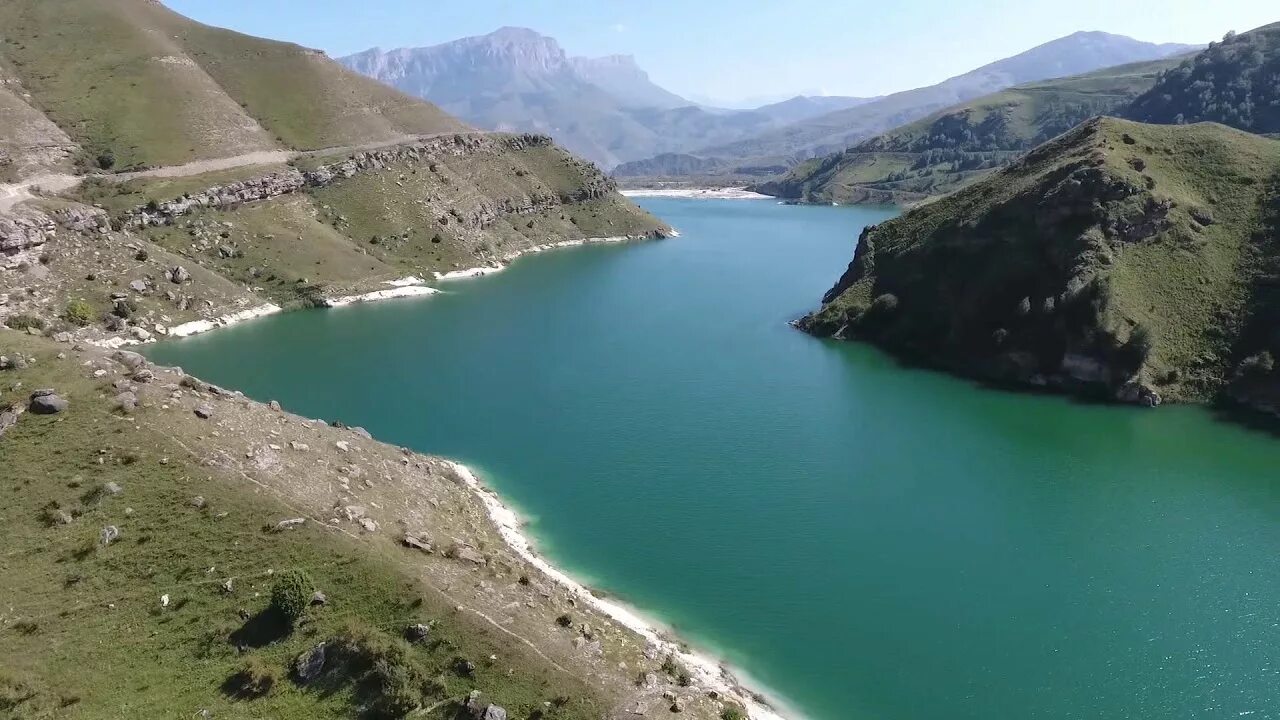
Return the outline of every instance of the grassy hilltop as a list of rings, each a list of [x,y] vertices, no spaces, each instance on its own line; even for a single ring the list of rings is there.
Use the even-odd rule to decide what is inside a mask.
[[[1278,319],[1272,284],[1280,175],[1280,142],[1213,124],[1157,126],[1105,118],[1087,122],[994,175],[863,233],[854,261],[817,311],[800,324],[815,334],[865,338],[920,361],[995,380],[1062,387],[1132,401],[1209,400],[1228,387],[1269,386],[1276,336],[1264,330]]]

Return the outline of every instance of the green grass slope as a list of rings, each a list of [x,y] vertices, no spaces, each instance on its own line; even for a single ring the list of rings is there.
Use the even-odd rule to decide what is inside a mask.
[[[0,63],[31,93],[31,103],[81,146],[81,166],[97,166],[99,157],[111,155],[116,169],[180,164],[191,161],[280,148],[311,149],[394,140],[409,135],[462,130],[466,126],[430,105],[352,73],[316,51],[289,44],[255,38],[189,21],[152,0],[13,0],[0,5]]]
[[[1221,43],[1212,43],[1209,48],[1162,74],[1156,85],[1132,103],[1124,115],[1137,121],[1167,124],[1176,124],[1212,121],[1257,133],[1280,133],[1280,23],[1274,23],[1239,35],[1229,34]]]
[[[758,191],[784,198],[813,202],[908,202],[952,191],[1010,162],[1020,154],[1072,128],[1089,117],[1113,113],[1153,86],[1161,72],[1178,66],[1178,59],[1165,59],[1115,67],[1071,77],[1028,84],[1005,90],[947,109],[861,143],[842,152],[807,161],[779,179],[756,186]]]
[[[1280,143],[1217,125],[1157,126],[1106,118],[1093,120],[1040,147],[999,173],[863,233],[853,262],[816,312],[799,323],[813,334],[866,339],[912,359],[967,374],[1012,383],[1054,387],[1130,401],[1208,400],[1268,363],[1277,336],[1249,328],[1274,326],[1279,309],[1266,290],[1273,277],[1271,256],[1277,252],[1277,180],[1280,176]]]
[[[382,463],[399,465],[395,448],[374,448],[345,457],[332,447],[339,438],[358,446],[352,431],[313,426],[256,404],[243,411],[188,384],[167,391],[157,385],[178,382],[178,376],[157,368],[156,387],[128,378],[132,371],[98,354],[73,352],[44,340],[0,329],[3,354],[27,358],[27,367],[1,371],[0,409],[23,405],[31,388],[54,387],[71,405],[54,417],[24,413],[0,438],[0,520],[7,550],[0,559],[0,716],[17,719],[198,717],[203,709],[220,718],[388,718],[404,716],[391,701],[401,697],[423,709],[413,716],[441,720],[458,716],[464,699],[475,689],[520,719],[555,707],[546,717],[595,719],[608,710],[591,688],[502,631],[432,586],[423,573],[424,565],[460,563],[383,542],[349,523],[315,521],[325,510],[286,487],[315,473],[344,477],[325,466],[340,461],[348,476],[390,479]],[[303,571],[327,603],[310,607],[294,630],[267,611],[275,576],[290,570]],[[322,641],[330,644],[322,677],[305,687],[290,678],[293,659]],[[272,433],[307,442],[309,450],[287,450],[310,467],[290,470],[265,443]],[[275,681],[260,695],[242,691],[239,673],[248,666]],[[113,398],[128,384],[137,388],[139,408],[125,413]],[[411,644],[402,640],[405,628],[417,622],[432,625],[428,641]],[[309,517],[300,530],[270,532],[281,518]],[[260,458],[243,469],[220,453],[242,455],[249,446]],[[202,421],[192,413],[193,403],[211,403],[217,415]],[[417,490],[445,500],[427,471]],[[105,545],[100,535],[107,526],[118,528],[119,538]],[[106,372],[103,378],[91,378],[85,362]],[[244,445],[223,447],[219,434]]]

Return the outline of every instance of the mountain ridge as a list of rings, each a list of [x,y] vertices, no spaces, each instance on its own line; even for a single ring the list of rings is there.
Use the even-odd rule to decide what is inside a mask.
[[[1127,63],[1157,59],[1195,46],[1147,43],[1124,36],[1094,31],[1082,31],[1047,42],[1007,58],[1003,58],[929,86],[898,92],[859,106],[825,114],[739,141],[691,150],[690,154],[709,160],[717,160],[721,166],[730,168],[755,165],[768,169],[792,166],[806,159],[841,151],[871,136],[917,120],[931,113],[1017,84],[1055,78]],[[618,171],[620,176],[630,176],[629,167],[623,166]]]

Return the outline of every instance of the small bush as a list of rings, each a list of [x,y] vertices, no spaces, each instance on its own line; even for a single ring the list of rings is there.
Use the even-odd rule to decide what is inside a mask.
[[[84,299],[77,299],[69,302],[64,312],[64,318],[67,322],[80,327],[84,327],[88,325],[93,321],[95,314],[93,306]]]
[[[379,631],[359,625],[352,625],[331,643],[335,660],[339,663],[346,680],[353,683],[367,704],[370,717],[391,720],[403,717],[420,707],[425,699],[443,697],[446,691],[440,683],[430,677],[426,669],[416,659],[412,647],[402,640],[389,637]]]
[[[23,331],[31,329],[43,330],[46,326],[46,322],[42,319],[35,316],[23,314],[18,314],[7,317],[5,324],[11,329]]]
[[[314,586],[308,575],[300,570],[288,570],[279,574],[272,588],[270,602],[270,607],[282,617],[291,625],[296,624],[309,606],[311,597],[314,591]]]
[[[745,712],[737,707],[730,706],[725,708],[721,713],[721,720],[748,720]]]
[[[232,675],[228,679],[223,687],[226,694],[236,698],[251,699],[263,697],[269,694],[279,680],[279,671],[258,657],[251,657]]]
[[[103,170],[109,170],[114,167],[116,163],[116,159],[113,153],[107,152],[98,156],[96,160],[99,168]]]
[[[572,626],[573,622],[572,617],[567,614],[563,614],[556,618],[556,624],[564,628],[568,628]]]

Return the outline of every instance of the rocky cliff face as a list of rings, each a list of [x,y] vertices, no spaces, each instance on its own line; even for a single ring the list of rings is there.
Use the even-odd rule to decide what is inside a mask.
[[[1276,201],[1269,187],[1280,168],[1280,144],[1215,126],[1160,128],[1106,119],[1089,122],[995,176],[863,233],[851,265],[824,297],[822,309],[798,321],[801,328],[823,336],[866,339],[918,361],[1001,382],[1046,387],[1154,406],[1164,400],[1210,400],[1228,387],[1258,386],[1233,381],[1244,361],[1249,379],[1270,376],[1268,357],[1255,357],[1271,340],[1249,336],[1245,328],[1278,317],[1258,282],[1269,288],[1266,259],[1274,254],[1274,220],[1264,209]],[[1247,168],[1252,179],[1239,183],[1241,168]]]

